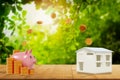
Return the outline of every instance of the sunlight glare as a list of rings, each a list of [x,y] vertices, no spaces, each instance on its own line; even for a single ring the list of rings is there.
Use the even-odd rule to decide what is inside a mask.
[[[54,23],[53,22],[52,18],[48,15],[46,15],[44,10],[41,9],[37,10],[36,10],[34,2],[33,3],[24,5],[23,8],[23,9],[27,11],[26,20],[27,23],[31,25],[33,25],[37,23],[37,21],[41,21],[44,23],[42,25],[50,24]]]
[[[39,25],[43,25],[40,27],[42,28],[41,31],[42,29],[45,33],[46,29],[47,29],[47,30],[50,35],[55,33],[57,30],[57,26],[58,28],[57,22],[55,25],[54,23],[55,19],[51,19],[53,18],[49,15],[45,14],[45,10],[39,9],[40,10],[36,10],[34,2],[33,3],[24,5],[23,8],[23,9],[27,11],[26,20],[26,21],[29,25],[34,26],[36,23],[39,27]],[[41,24],[37,24],[38,21],[41,21],[43,23]]]

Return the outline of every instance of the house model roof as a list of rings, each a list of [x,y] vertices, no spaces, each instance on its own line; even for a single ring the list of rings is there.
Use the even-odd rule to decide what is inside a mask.
[[[96,52],[112,52],[114,51],[110,50],[104,48],[92,47],[84,47],[80,49],[75,52],[78,52],[84,49],[85,50]]]

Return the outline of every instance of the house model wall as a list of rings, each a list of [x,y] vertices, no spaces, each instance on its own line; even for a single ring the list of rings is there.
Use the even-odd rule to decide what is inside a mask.
[[[112,72],[112,51],[104,48],[89,47],[86,47],[82,48],[76,51],[77,55],[76,66],[77,72],[92,73],[94,74],[99,73],[107,73]]]

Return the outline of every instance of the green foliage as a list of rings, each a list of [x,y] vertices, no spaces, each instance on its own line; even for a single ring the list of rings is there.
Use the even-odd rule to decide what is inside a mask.
[[[120,1],[118,0],[46,0],[35,0],[34,3],[36,4],[36,8],[37,10],[42,9],[46,11],[46,14],[51,15],[52,12],[57,12],[59,13],[54,20],[54,24],[50,25],[49,27],[43,26],[39,24],[34,24],[36,25],[32,26],[26,23],[26,14],[30,14],[23,10],[22,9],[21,5],[32,2],[34,0],[22,0],[20,3],[19,0],[12,0],[6,1],[1,0],[0,3],[0,10],[4,10],[0,12],[0,51],[1,59],[4,61],[7,56],[6,54],[11,54],[13,49],[18,49],[22,51],[26,50],[27,49],[31,49],[33,50],[33,54],[36,58],[37,60],[37,64],[75,64],[76,60],[76,55],[75,51],[79,49],[80,48],[87,46],[100,47],[104,47],[110,49],[114,51],[113,56],[113,63],[120,63],[120,48],[119,50],[120,40],[119,42],[120,37],[119,34],[120,30],[119,25],[120,27],[119,21],[120,23]],[[58,24],[57,32],[53,34],[50,33],[50,27],[55,27],[53,26],[57,24]],[[3,32],[4,28],[11,31],[11,36],[7,37]],[[85,40],[88,38],[92,38],[92,44],[90,45],[86,44]],[[80,29],[80,25],[82,25],[83,23],[86,27],[86,29],[83,33]],[[8,14],[10,14],[10,10],[13,13],[11,17],[8,17]]]
[[[5,35],[7,34],[4,33],[5,30],[9,30],[12,31],[10,35],[12,35],[14,33],[15,29],[15,24],[17,23],[13,22],[15,21],[11,19],[7,16],[12,12],[15,16],[12,16],[13,19],[16,19],[16,15],[17,17],[19,15],[19,11],[23,10],[22,9],[21,6],[21,2],[18,0],[0,0],[0,11],[1,9],[0,14],[0,63],[5,63],[6,57],[8,57],[11,53],[12,55],[12,52],[14,48],[14,46],[12,45],[7,44],[9,43],[9,37]]]

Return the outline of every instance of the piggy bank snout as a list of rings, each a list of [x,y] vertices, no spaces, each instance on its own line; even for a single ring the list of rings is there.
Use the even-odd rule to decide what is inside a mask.
[[[36,61],[34,61],[33,64],[36,64]]]
[[[36,64],[36,59],[34,59],[33,63]]]

